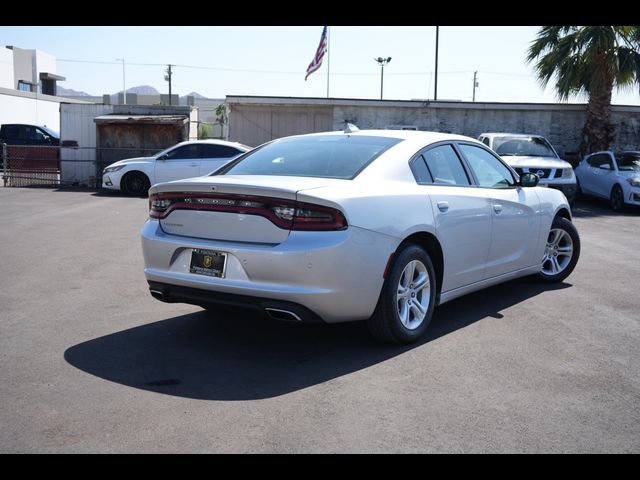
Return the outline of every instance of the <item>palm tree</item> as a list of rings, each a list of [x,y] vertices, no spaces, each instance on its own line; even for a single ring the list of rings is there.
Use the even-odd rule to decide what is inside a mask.
[[[581,156],[587,153],[608,149],[613,137],[614,128],[611,122],[611,98],[614,85],[619,89],[632,88],[640,85],[640,26],[544,26],[539,30],[538,35],[528,50],[527,61],[532,62],[536,60],[535,71],[544,88],[555,75],[555,90],[560,100],[567,100],[570,95],[588,94],[588,102],[585,124],[583,128],[580,150]]]

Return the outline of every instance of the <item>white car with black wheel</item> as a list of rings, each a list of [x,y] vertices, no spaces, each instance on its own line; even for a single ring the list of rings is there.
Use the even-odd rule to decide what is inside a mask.
[[[219,140],[197,140],[181,142],[153,156],[132,158],[121,160],[111,164],[103,170],[101,187],[114,190],[121,190],[127,194],[139,196],[146,195],[150,186],[156,183],[206,175],[221,167],[235,157],[250,150],[252,148],[235,142],[230,142]]]
[[[536,187],[539,178],[533,173],[519,177],[501,158],[477,140],[457,135],[426,132],[381,130],[319,133],[278,139],[246,153],[211,176],[154,185],[149,192],[150,215],[141,232],[146,277],[151,295],[162,301],[195,304],[207,308],[237,306],[283,320],[327,323],[366,320],[373,335],[382,342],[405,343],[417,340],[426,330],[436,306],[465,294],[521,276],[533,275],[543,282],[561,282],[574,270],[580,254],[580,241],[566,197],[558,190]]]

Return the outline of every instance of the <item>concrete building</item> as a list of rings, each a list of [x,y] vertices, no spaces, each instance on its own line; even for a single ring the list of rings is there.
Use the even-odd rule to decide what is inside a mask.
[[[87,103],[80,99],[69,99],[56,96],[57,82],[66,79],[56,74],[56,60],[52,55],[36,50],[28,50],[10,46],[0,49],[0,124],[7,123],[19,123],[43,125],[59,132],[60,126],[60,118],[59,111],[61,102],[80,103]]]
[[[557,103],[553,104],[441,101],[364,100],[358,99],[240,96],[226,96],[229,118],[229,140],[256,146],[273,139],[289,135],[343,129],[347,121],[363,129],[405,129],[457,133],[475,138],[483,132],[537,133],[546,136],[562,156],[571,158],[578,150],[586,113],[586,104]],[[640,149],[640,106],[613,105],[612,110],[612,120],[615,127],[613,149]]]

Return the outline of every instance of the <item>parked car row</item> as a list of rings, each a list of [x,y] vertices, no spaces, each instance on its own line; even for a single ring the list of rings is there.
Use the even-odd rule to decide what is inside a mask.
[[[255,148],[219,141],[183,142],[153,157],[123,160],[104,169],[103,186],[149,196],[150,215],[141,232],[146,275],[151,295],[164,302],[182,302],[213,309],[232,306],[252,309],[278,320],[327,323],[366,320],[373,337],[387,343],[410,343],[423,336],[436,306],[463,295],[514,278],[532,274],[543,282],[561,282],[574,270],[580,255],[580,237],[572,221],[570,205],[579,193],[609,198],[613,210],[621,210],[625,204],[640,204],[640,152],[599,152],[586,156],[574,170],[541,135],[482,133],[477,140],[457,135],[426,132],[381,130],[361,131],[351,126],[342,131],[281,138]]]

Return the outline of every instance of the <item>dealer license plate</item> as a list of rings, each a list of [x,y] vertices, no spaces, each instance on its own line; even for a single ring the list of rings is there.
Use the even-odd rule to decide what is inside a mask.
[[[193,249],[191,257],[190,269],[190,273],[192,273],[214,277],[224,277],[227,254],[222,252],[202,249]]]

